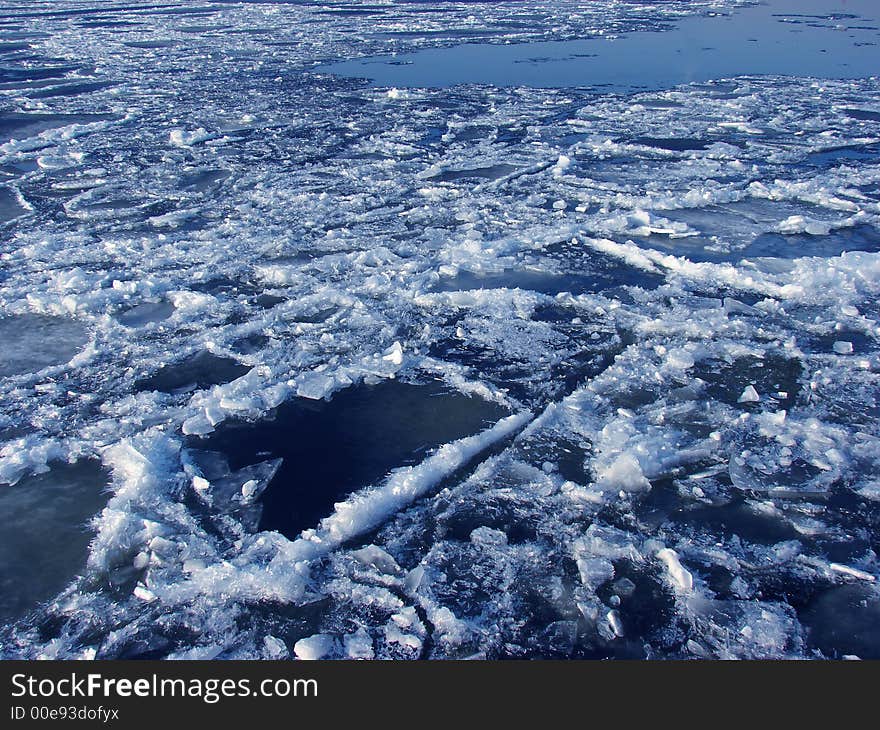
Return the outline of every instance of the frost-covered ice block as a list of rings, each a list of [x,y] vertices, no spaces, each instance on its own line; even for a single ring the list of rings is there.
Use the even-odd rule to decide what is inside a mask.
[[[107,500],[108,475],[95,461],[82,461],[74,464],[51,463],[47,472],[24,478],[12,486],[0,486],[0,528],[4,537],[0,541],[0,623],[18,619],[38,604],[55,596],[85,567],[89,544],[93,535],[88,523],[102,508]]]
[[[336,649],[337,643],[332,635],[324,634],[318,634],[298,640],[294,646],[294,652],[297,658],[301,660],[316,660],[324,658],[333,653]]]
[[[88,332],[83,323],[67,318],[28,313],[24,314],[0,318],[0,377],[5,376],[37,372],[47,367],[66,363],[84,347],[88,340]]]
[[[477,397],[469,397],[450,391],[439,382],[411,385],[394,380],[372,385],[355,386],[336,393],[330,401],[295,398],[282,404],[271,419],[254,423],[226,422],[205,440],[193,439],[189,442],[196,448],[221,452],[234,470],[270,457],[284,459],[281,466],[262,498],[263,508],[261,529],[275,529],[293,538],[302,530],[314,526],[333,511],[333,505],[358,488],[374,484],[394,468],[420,462],[430,449],[480,431],[506,414],[506,409]]]
[[[625,492],[632,491],[646,491],[651,489],[650,481],[646,478],[638,461],[632,454],[622,453],[612,462],[598,472],[595,487],[603,491]]]
[[[320,400],[333,391],[333,387],[335,382],[331,377],[319,372],[313,373],[306,373],[298,379],[296,392],[298,396],[313,400]]]
[[[170,141],[173,145],[181,147],[190,147],[197,144],[211,140],[218,136],[216,132],[210,132],[201,127],[194,130],[186,130],[178,129],[172,130],[169,134]]]
[[[693,576],[687,569],[682,566],[678,554],[674,550],[667,548],[663,548],[657,552],[657,557],[662,561],[666,568],[670,580],[677,591],[688,593],[693,590]]]

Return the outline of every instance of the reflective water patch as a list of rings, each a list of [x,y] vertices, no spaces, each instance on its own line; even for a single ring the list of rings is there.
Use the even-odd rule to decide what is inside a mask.
[[[270,458],[283,458],[282,465],[264,493],[261,529],[277,530],[292,538],[332,512],[334,504],[355,490],[375,483],[392,469],[418,463],[435,447],[482,430],[507,414],[507,410],[490,402],[452,392],[437,381],[415,386],[393,380],[373,385],[356,386],[338,393],[329,401],[291,400],[280,406],[272,419],[254,423],[238,422],[225,423],[206,440],[190,440],[191,447],[223,453],[233,470]]]

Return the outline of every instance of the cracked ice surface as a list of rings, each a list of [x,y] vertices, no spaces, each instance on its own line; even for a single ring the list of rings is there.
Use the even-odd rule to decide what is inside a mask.
[[[70,464],[100,461],[113,477],[95,516],[87,563],[57,596],[14,617],[0,635],[4,657],[739,657],[880,656],[877,639],[880,508],[880,309],[880,83],[743,76],[633,95],[481,86],[391,90],[320,73],[318,62],[446,44],[465,38],[525,41],[662,29],[684,12],[685,3],[496,4],[445,4],[415,16],[411,4],[387,4],[354,16],[341,5],[171,3],[76,14],[84,3],[28,3],[10,11],[2,42],[0,138],[0,338],[0,489],[61,488]],[[440,399],[444,388],[473,430],[438,445],[422,416],[413,416],[414,451],[387,474],[327,500],[322,519],[298,535],[259,530],[261,495],[281,489],[279,460],[269,453],[243,464],[207,448],[212,435],[231,423],[271,428],[276,408],[293,400],[324,420],[333,392],[349,390],[365,401],[392,377]],[[729,11],[734,3],[687,3],[691,12]]]

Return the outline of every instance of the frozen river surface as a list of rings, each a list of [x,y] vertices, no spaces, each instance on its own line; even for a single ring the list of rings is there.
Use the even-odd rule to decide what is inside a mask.
[[[0,655],[7,658],[708,658],[880,658],[880,23],[872,1],[670,2],[357,2],[4,2],[0,16],[0,594]]]

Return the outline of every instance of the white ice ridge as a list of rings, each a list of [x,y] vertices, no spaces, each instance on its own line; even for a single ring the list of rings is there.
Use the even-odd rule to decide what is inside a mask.
[[[381,486],[363,490],[354,494],[343,502],[336,504],[334,513],[321,521],[317,529],[304,531],[302,537],[293,542],[287,557],[296,561],[314,559],[334,549],[344,542],[375,527],[390,515],[399,511],[435,487],[443,480],[498,442],[510,436],[527,424],[534,417],[531,412],[525,411],[502,418],[492,427],[478,434],[460,439],[442,446],[420,464],[395,470]]]
[[[679,559],[677,552],[668,548],[663,548],[657,552],[657,556],[664,564],[667,570],[670,580],[677,590],[684,592],[689,592],[693,590],[693,576],[687,569],[683,567]]]
[[[220,554],[217,545],[176,498],[180,484],[163,476],[178,456],[179,444],[159,433],[127,441],[107,450],[106,461],[113,466],[117,491],[102,515],[95,519],[98,531],[90,556],[90,564],[95,570],[118,571],[120,562],[129,563],[131,554],[145,554],[151,577],[135,588],[134,598],[155,603],[165,609],[195,602],[210,612],[221,594],[228,600],[298,602],[306,595],[311,561],[333,552],[344,542],[376,526],[423,495],[492,446],[517,432],[533,418],[529,411],[506,416],[485,431],[443,445],[420,464],[396,470],[380,485],[353,494],[316,528],[292,542],[275,532],[248,535],[239,540],[234,555]]]

